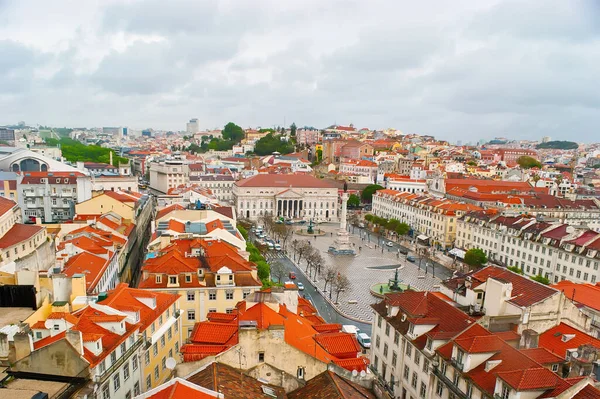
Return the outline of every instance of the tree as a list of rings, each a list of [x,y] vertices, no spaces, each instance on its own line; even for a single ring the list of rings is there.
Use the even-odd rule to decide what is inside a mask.
[[[246,229],[239,223],[238,222],[236,226],[241,235],[243,236],[245,240],[248,240],[248,233]]]
[[[360,198],[359,196],[355,194],[351,194],[348,199],[348,206],[351,207],[359,207],[360,205]]]
[[[290,125],[290,135],[293,137],[297,136],[296,135],[297,128],[295,123],[292,123],[291,127]]]
[[[396,219],[392,218],[393,219],[388,220],[386,224],[385,223],[385,227],[387,230],[394,231],[396,230],[400,223],[400,221]]]
[[[336,269],[332,266],[327,266],[324,270],[323,279],[325,283],[324,286],[323,291],[325,292],[327,288],[328,284],[332,283],[333,281],[336,277],[338,273]]]
[[[529,156],[522,156],[518,158],[517,162],[519,166],[524,169],[529,169],[534,167],[541,168],[542,166],[540,162],[534,158]]]
[[[264,283],[265,281],[269,281],[270,273],[270,267],[269,265],[266,261],[263,260],[256,262],[257,268],[257,273],[260,280]]]
[[[467,251],[464,258],[464,262],[470,266],[480,268],[483,264],[487,263],[487,256],[483,250],[479,248],[472,248]]]
[[[323,151],[322,149],[318,149],[316,152],[317,159],[316,162],[319,163],[321,162],[323,155]]]
[[[538,149],[561,149],[565,150],[576,149],[580,146],[575,142],[569,141],[549,141],[547,142],[538,144],[536,147]]]
[[[279,240],[280,240],[282,248],[285,248],[288,240],[293,234],[293,230],[292,226],[284,224],[274,224],[273,231],[273,235]]]
[[[274,152],[278,152],[284,154],[291,153],[294,149],[292,144],[288,142],[281,140],[281,136],[275,134],[269,133],[256,142],[254,150],[257,155],[269,155]]]
[[[276,278],[279,283],[283,282],[284,277],[285,278],[286,274],[286,270],[282,263],[278,261],[272,264],[270,270],[272,278]]]
[[[364,219],[369,222],[373,222],[374,215],[370,214],[368,214],[364,216]]]
[[[477,166],[477,162],[473,160],[471,160],[467,162],[467,165],[472,166]]]
[[[243,129],[239,126],[232,122],[228,122],[225,126],[222,132],[223,139],[237,143],[243,139],[245,135]]]
[[[297,250],[298,257],[297,261],[298,265],[300,264],[302,257],[308,254],[311,249],[312,251],[312,247],[310,244],[307,240],[304,240],[300,242],[300,243]]]
[[[336,294],[336,298],[335,303],[339,303],[339,297],[340,293],[350,287],[350,280],[344,275],[338,273],[338,274],[334,281],[334,289]]]
[[[548,278],[541,275],[539,275],[535,276],[529,277],[533,280],[537,282],[545,285],[549,285],[550,284],[550,280]]]
[[[515,273],[522,275],[524,274],[520,267],[518,266],[511,266],[507,267],[507,269]]]
[[[372,197],[375,192],[385,188],[381,186],[376,184],[375,184],[367,186],[361,193],[361,199],[365,202],[369,202],[369,204],[372,200]]]
[[[406,223],[402,222],[397,226],[395,231],[398,236],[402,236],[407,235],[410,230],[410,226]]]

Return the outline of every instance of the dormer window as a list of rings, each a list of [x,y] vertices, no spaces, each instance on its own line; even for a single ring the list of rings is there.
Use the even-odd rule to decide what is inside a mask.
[[[186,274],[185,279],[186,283],[191,283],[192,279],[192,276],[190,274]]]
[[[169,276],[169,284],[177,284],[177,277],[175,276]]]
[[[510,394],[510,387],[506,384],[502,383],[501,399],[508,399]]]
[[[430,351],[432,350],[432,347],[433,343],[431,338],[428,338],[426,344],[426,349]]]
[[[462,366],[463,364],[464,356],[464,352],[460,350],[457,350],[457,354],[456,359],[457,364]]]
[[[410,335],[414,335],[414,324],[412,323],[409,324],[409,328],[408,332]]]
[[[160,275],[156,275],[155,279],[156,283],[161,283],[162,281],[162,276]]]

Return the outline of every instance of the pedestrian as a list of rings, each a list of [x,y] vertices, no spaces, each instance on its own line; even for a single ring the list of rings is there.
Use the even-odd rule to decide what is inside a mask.
[[[315,234],[314,238],[316,241],[317,236]]]

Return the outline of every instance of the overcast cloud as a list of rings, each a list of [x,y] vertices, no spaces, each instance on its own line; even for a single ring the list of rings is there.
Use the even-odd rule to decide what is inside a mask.
[[[470,0],[407,1],[277,0],[229,1],[173,0],[123,1],[107,0],[0,0],[0,125],[21,121],[58,126],[116,126],[184,130],[187,119],[198,117],[203,128],[215,128],[233,120],[244,127],[292,124],[324,127],[334,123],[381,129],[394,126],[406,133],[430,134],[443,139],[469,141],[500,136],[535,140],[543,136],[591,142],[600,140],[600,3],[594,0],[524,0],[520,1]]]

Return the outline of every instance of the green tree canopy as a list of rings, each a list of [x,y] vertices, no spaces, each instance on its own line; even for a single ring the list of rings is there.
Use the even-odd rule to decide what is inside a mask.
[[[382,186],[375,184],[367,186],[363,191],[362,190],[361,197],[364,202],[370,202],[372,201],[372,197],[375,192],[379,190],[384,189]]]
[[[473,266],[478,268],[487,263],[487,256],[483,250],[479,248],[472,248],[466,252],[464,260],[467,265]]]
[[[507,269],[513,272],[518,274],[523,275],[523,272],[519,266],[511,266],[507,267]]]
[[[235,143],[239,143],[243,139],[245,135],[243,129],[239,126],[232,122],[228,122],[225,126],[222,132],[222,136],[225,141],[231,141]]]
[[[524,169],[529,169],[534,167],[541,168],[542,166],[540,162],[534,158],[529,156],[522,156],[518,158],[517,163]]]
[[[549,285],[550,284],[550,280],[548,278],[541,275],[536,275],[538,276],[532,276],[531,279],[535,281],[545,285]]]
[[[60,145],[63,157],[71,162],[95,162],[108,164],[110,161],[110,153],[113,153],[113,166],[117,166],[120,164],[124,164],[129,162],[128,158],[121,157],[116,154],[114,150],[96,145],[86,145],[78,141],[65,137],[64,137],[59,140],[50,138],[46,139],[46,144],[52,146],[56,146]]]
[[[399,223],[395,230],[396,234],[399,236],[403,236],[409,233],[410,229],[410,226],[406,223],[403,222]]]
[[[576,149],[580,146],[575,142],[569,141],[558,141],[554,140],[556,141],[550,141],[543,143],[538,144],[535,148],[542,149],[561,149],[565,150]]]
[[[368,214],[364,216],[364,219],[369,222],[372,222],[374,217],[372,214]]]
[[[290,125],[290,134],[291,136],[295,136],[296,135],[297,127],[295,123],[292,123],[291,127]]]
[[[348,206],[351,207],[356,207],[360,206],[360,198],[359,196],[355,194],[351,194],[349,197],[348,202]]]
[[[388,220],[385,227],[386,227],[386,229],[391,231],[395,231],[398,226],[399,226],[400,222],[399,220],[393,218],[389,220]]]
[[[274,152],[278,152],[282,154],[292,153],[294,149],[292,144],[281,140],[281,135],[270,133],[265,136],[256,142],[254,152],[258,155],[269,155]]]

